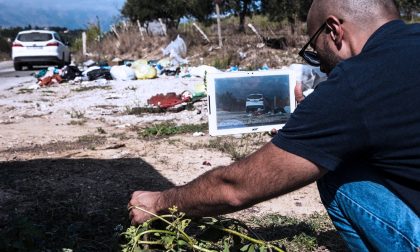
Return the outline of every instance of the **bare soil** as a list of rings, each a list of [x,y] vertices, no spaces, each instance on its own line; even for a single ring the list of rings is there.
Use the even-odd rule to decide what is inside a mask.
[[[35,79],[16,79],[17,84],[12,88],[0,91],[0,251],[15,247],[14,251],[62,251],[67,248],[77,251],[119,251],[120,234],[129,224],[126,206],[132,192],[136,190],[162,190],[187,183],[201,174],[218,166],[227,165],[234,161],[232,153],[211,147],[212,138],[205,132],[205,136],[193,137],[192,133],[165,137],[140,138],[138,132],[142,129],[161,122],[173,122],[177,124],[201,124],[207,122],[206,100],[195,103],[192,110],[184,110],[178,113],[166,113],[129,115],[133,108],[142,107],[152,95],[170,92],[180,93],[185,90],[194,90],[195,85],[202,83],[202,79],[185,79],[165,77],[153,80],[120,82],[114,81],[85,82],[74,85],[67,83],[34,90]],[[296,62],[296,57],[289,58],[295,49],[278,53],[266,48],[255,49],[258,39],[253,38],[237,49],[236,45],[229,45],[222,51],[206,44],[202,50],[192,49],[190,60],[195,64],[214,64],[215,59],[224,64],[234,64],[240,52],[248,54],[240,66],[253,67],[267,64],[279,67]],[[302,189],[257,205],[248,209],[231,215],[238,218],[260,217],[271,213],[304,219],[314,214],[326,214],[314,183]],[[237,147],[239,154],[244,155],[258,148],[270,140],[269,136],[258,134],[243,140],[243,136],[224,138]],[[334,250],[334,244],[339,241],[333,229],[320,235],[334,238],[326,244],[320,244],[318,251]],[[159,57],[155,50],[140,52],[141,57]],[[296,231],[306,225],[303,221],[292,228]],[[115,55],[124,58],[132,58],[140,55]],[[293,237],[299,234],[291,231],[287,236]],[[193,39],[187,38],[189,46],[193,44]],[[276,229],[267,232],[286,233]]]

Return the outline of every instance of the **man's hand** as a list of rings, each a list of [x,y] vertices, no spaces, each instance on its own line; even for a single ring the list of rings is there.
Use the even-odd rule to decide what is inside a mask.
[[[131,220],[131,225],[137,225],[142,223],[153,217],[151,214],[147,213],[148,212],[156,214],[158,201],[160,197],[160,192],[136,191],[132,195],[130,202],[128,204],[129,216]],[[140,210],[140,208],[143,209],[144,210]]]
[[[298,103],[302,102],[305,98],[304,93],[303,95],[302,84],[301,82],[297,82],[294,89],[295,98],[297,103]]]
[[[302,87],[302,83],[297,81],[294,89],[295,99],[297,103],[298,103],[302,102],[305,98],[305,95],[303,94]],[[274,128],[269,132],[270,137],[271,136],[275,136],[276,135],[278,130]]]

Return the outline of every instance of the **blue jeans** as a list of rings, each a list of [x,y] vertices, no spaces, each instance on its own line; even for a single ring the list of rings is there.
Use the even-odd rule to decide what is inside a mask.
[[[318,181],[318,187],[322,201],[326,208],[331,219],[341,236],[345,241],[351,251],[391,251],[395,252],[400,251],[409,251],[420,252],[420,220],[419,216],[393,193],[387,189],[378,177],[373,172],[369,172],[370,169],[363,169],[357,170],[348,168],[328,173]]]

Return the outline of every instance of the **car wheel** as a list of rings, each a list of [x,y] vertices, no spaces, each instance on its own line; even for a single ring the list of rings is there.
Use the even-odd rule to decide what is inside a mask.
[[[15,71],[21,71],[22,69],[22,65],[18,63],[14,63],[14,67]]]

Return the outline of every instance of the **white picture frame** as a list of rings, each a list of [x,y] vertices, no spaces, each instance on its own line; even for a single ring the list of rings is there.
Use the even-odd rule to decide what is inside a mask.
[[[290,70],[271,70],[269,71],[245,71],[210,74],[207,77],[207,82],[209,117],[209,134],[212,136],[260,132],[269,131],[282,128],[296,107],[294,92],[295,82],[296,84],[294,72]]]

